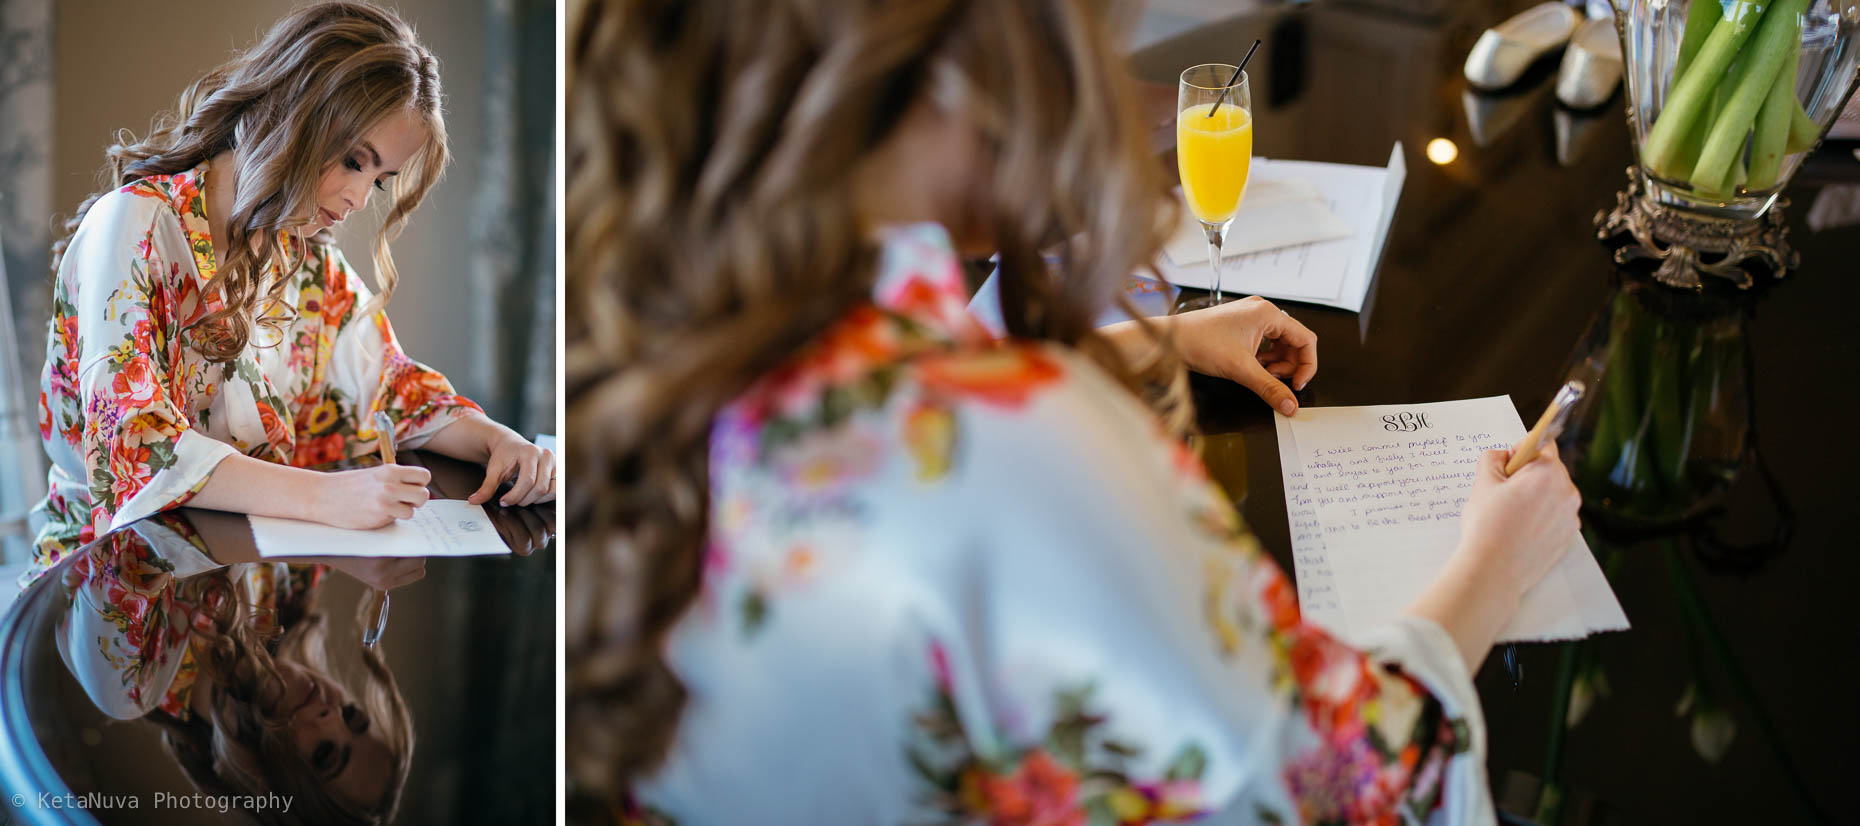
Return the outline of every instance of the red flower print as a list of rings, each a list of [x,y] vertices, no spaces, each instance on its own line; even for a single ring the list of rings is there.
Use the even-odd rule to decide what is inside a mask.
[[[59,336],[62,349],[73,356],[74,362],[80,350],[79,345],[79,330],[78,319],[74,316],[66,315],[59,318]]]
[[[1007,345],[983,352],[942,354],[926,357],[921,363],[921,376],[926,389],[945,394],[977,398],[1000,406],[1017,407],[1024,405],[1037,390],[1058,380],[1062,372],[1059,364],[1037,348],[1031,346]]]
[[[1083,826],[1088,818],[1076,799],[1079,779],[1040,749],[1026,755],[1015,774],[1007,776],[984,775],[978,778],[982,810],[991,826]]]
[[[110,459],[110,473],[112,477],[112,493],[118,506],[143,488],[153,476],[150,468],[151,450],[144,446],[130,447],[118,445],[112,452]]]
[[[257,401],[257,406],[265,433],[269,442],[274,445],[289,445],[291,441],[291,434],[284,427],[275,410],[266,401]]]
[[[296,467],[314,467],[346,459],[345,451],[346,443],[345,437],[339,433],[331,433],[326,435],[297,442],[291,464]]]
[[[155,372],[146,357],[137,356],[122,365],[114,378],[112,387],[118,398],[119,403],[126,407],[137,408],[146,407],[154,402],[160,395],[160,389]]]
[[[347,275],[336,266],[332,255],[326,262],[325,284],[321,298],[321,313],[324,323],[332,327],[339,325],[355,304],[355,293],[349,289]]]
[[[146,354],[153,354],[153,324],[147,317],[136,320],[131,333],[131,341],[136,352]]]
[[[49,442],[53,429],[53,422],[46,394],[42,391],[38,398],[39,414],[39,427],[41,439]]]
[[[1289,581],[1282,575],[1275,571],[1262,591],[1262,596],[1269,619],[1274,629],[1282,631],[1296,627],[1300,621],[1300,612],[1295,593]]]

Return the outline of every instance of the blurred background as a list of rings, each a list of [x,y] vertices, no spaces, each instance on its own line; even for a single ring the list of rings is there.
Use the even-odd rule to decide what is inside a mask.
[[[440,60],[453,161],[443,179],[392,246],[402,279],[388,310],[404,348],[415,358],[443,371],[463,393],[527,436],[553,431],[554,405],[555,69],[555,5],[545,0],[410,0],[391,4]],[[118,129],[144,134],[157,114],[171,109],[185,86],[258,39],[273,22],[302,3],[289,0],[180,0],[157,4],[78,0],[0,0],[0,253],[0,501],[0,562],[15,563],[23,557],[24,511],[43,495],[45,460],[37,436],[36,403],[49,303],[49,250],[63,222],[96,186],[104,150]],[[372,243],[386,208],[378,197],[337,235],[347,259],[373,283]]]

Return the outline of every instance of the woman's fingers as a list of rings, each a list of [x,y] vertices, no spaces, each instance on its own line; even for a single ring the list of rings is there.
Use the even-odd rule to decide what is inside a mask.
[[[490,459],[486,467],[486,475],[481,487],[468,497],[467,501],[472,504],[482,504],[488,502],[495,493],[497,488],[509,474],[509,461],[507,457],[494,454]]]
[[[1317,335],[1300,322],[1276,308],[1277,318],[1269,322],[1263,330],[1266,336],[1275,339],[1274,355],[1284,352],[1296,366],[1291,376],[1294,388],[1301,390],[1314,377],[1318,368]]]
[[[537,473],[535,463],[524,457],[514,461],[517,473],[517,477],[511,488],[500,500],[500,505],[511,506],[525,504],[525,499],[529,494],[535,483]]]
[[[533,482],[531,488],[518,504],[527,506],[540,501],[553,474],[553,460],[551,455],[547,450],[538,449],[533,468],[532,475]]]
[[[1254,361],[1246,361],[1240,367],[1240,375],[1236,380],[1254,392],[1271,407],[1282,414],[1289,416],[1296,412],[1297,402],[1292,392],[1285,384],[1268,372],[1264,366]]]

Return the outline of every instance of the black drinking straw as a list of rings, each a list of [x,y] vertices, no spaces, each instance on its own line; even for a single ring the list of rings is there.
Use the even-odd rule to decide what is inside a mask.
[[[1206,117],[1211,118],[1218,109],[1233,86],[1237,81],[1244,67],[1251,58],[1262,41],[1256,39],[1223,89]]]

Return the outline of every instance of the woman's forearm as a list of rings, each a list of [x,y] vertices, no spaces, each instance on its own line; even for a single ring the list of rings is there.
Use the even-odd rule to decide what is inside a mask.
[[[1476,674],[1504,625],[1513,614],[1520,596],[1504,577],[1482,565],[1480,556],[1462,549],[1457,551],[1438,577],[1409,608],[1407,613],[1434,621],[1452,637],[1466,664],[1469,673]]]
[[[429,450],[449,457],[482,465],[489,461],[492,446],[498,439],[517,435],[508,428],[491,420],[488,416],[474,413],[454,420],[440,429],[422,445],[422,449]]]
[[[1158,340],[1145,330],[1137,320],[1132,319],[1111,324],[1098,328],[1097,332],[1119,350],[1126,363],[1136,364],[1153,356],[1160,346]],[[1160,334],[1166,335],[1174,321],[1172,315],[1148,319],[1157,329]]]
[[[200,491],[186,503],[191,506],[237,513],[305,520],[317,520],[318,502],[326,474],[265,461],[242,455],[231,455],[217,464]]]

